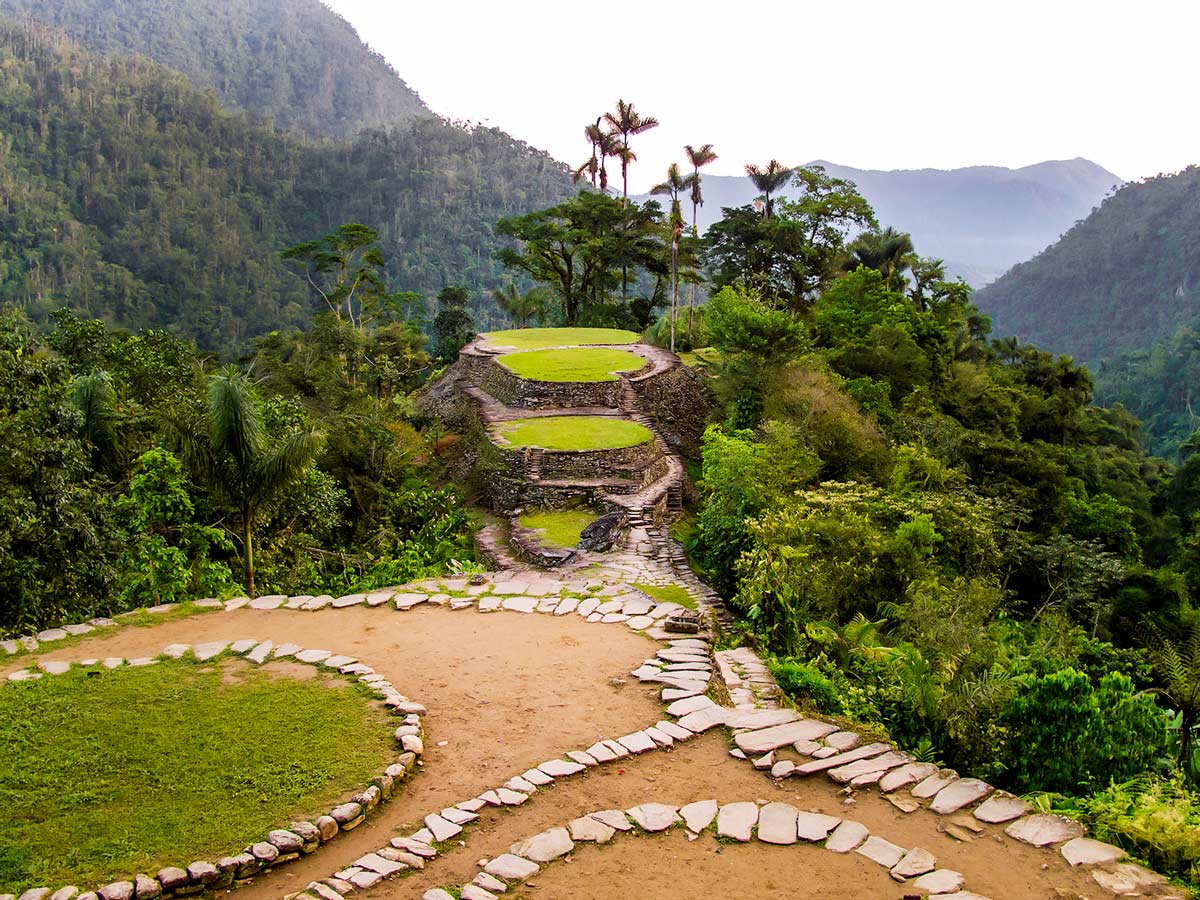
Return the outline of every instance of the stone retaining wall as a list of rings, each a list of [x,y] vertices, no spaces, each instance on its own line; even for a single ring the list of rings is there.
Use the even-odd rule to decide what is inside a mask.
[[[544,451],[541,469],[542,477],[550,479],[599,478],[612,476],[633,478],[635,474],[640,473],[659,456],[651,439],[644,443],[628,447],[602,450],[567,451]]]
[[[592,382],[560,382],[533,380],[521,378],[506,368],[493,357],[482,371],[479,386],[493,397],[510,407],[525,408],[618,407],[620,398],[620,384],[619,380]]]
[[[689,457],[698,457],[703,433],[713,410],[713,400],[705,377],[695,370],[684,366],[679,367],[651,377],[629,379],[636,394],[640,408],[655,419],[670,445],[676,447]]]

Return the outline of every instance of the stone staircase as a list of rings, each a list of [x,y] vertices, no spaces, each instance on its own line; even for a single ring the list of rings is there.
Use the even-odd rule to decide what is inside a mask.
[[[529,482],[537,483],[541,481],[542,469],[545,451],[541,448],[530,448],[526,451],[524,471],[526,480]]]

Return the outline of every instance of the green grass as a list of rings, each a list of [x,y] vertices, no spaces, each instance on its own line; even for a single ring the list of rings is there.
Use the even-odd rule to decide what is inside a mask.
[[[614,449],[632,446],[652,440],[653,434],[642,425],[625,419],[596,416],[549,416],[508,421],[500,424],[497,429],[499,436],[512,447],[538,447],[553,451]]]
[[[498,331],[486,333],[482,336],[492,345],[498,347],[510,347],[517,350],[530,350],[550,347],[595,345],[600,344],[626,344],[640,342],[640,336],[632,331],[607,328],[532,328]]]
[[[542,543],[548,546],[567,548],[573,548],[579,543],[582,530],[596,518],[595,514],[588,510],[564,510],[560,511],[543,511],[525,514],[518,519],[522,526],[541,532],[540,536]]]
[[[388,762],[394,748],[386,714],[346,680],[325,674],[303,680],[286,677],[273,665],[260,670],[230,663],[163,662],[144,668],[73,670],[67,674],[7,685],[0,692],[0,878],[0,887],[19,893],[28,887],[76,884],[84,889],[135,873],[231,854],[277,827],[324,812],[347,792],[360,788]]]
[[[515,374],[523,379],[557,382],[591,382],[616,381],[615,373],[635,371],[645,366],[645,358],[628,351],[606,348],[571,348],[567,349],[545,349],[504,355],[499,358],[500,363]]]
[[[672,602],[693,610],[697,608],[696,602],[685,589],[677,585],[658,586],[645,583],[635,582],[634,585],[643,593],[661,603]]]

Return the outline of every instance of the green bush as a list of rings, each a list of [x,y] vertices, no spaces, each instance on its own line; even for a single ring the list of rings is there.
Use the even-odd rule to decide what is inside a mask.
[[[841,714],[843,706],[837,685],[817,668],[801,660],[793,658],[779,658],[770,661],[770,669],[779,686],[788,697],[797,702],[809,701],[819,712],[829,714]]]
[[[1167,716],[1148,695],[1135,693],[1131,679],[1115,671],[1105,675],[1095,687],[1085,674],[1069,668],[1033,680],[1010,702],[1003,715],[1011,733],[1012,779],[1015,787],[1022,791],[1037,790],[1072,793],[1129,779],[1150,769],[1166,753]]]

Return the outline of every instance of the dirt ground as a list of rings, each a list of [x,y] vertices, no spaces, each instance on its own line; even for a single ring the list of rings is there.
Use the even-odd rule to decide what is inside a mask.
[[[424,769],[364,825],[309,856],[235,891],[239,900],[274,900],[340,868],[398,835],[416,829],[422,816],[476,795],[547,759],[646,727],[664,717],[655,691],[628,678],[628,673],[655,651],[655,643],[620,626],[589,625],[575,618],[423,608],[402,614],[385,609],[354,608],[310,613],[241,610],[116,631],[42,658],[154,655],[170,643],[257,638],[358,656],[427,708]],[[628,758],[541,789],[520,808],[485,809],[460,837],[460,845],[412,876],[384,881],[366,894],[369,900],[409,900],[432,887],[462,884],[478,874],[477,860],[506,852],[513,843],[588,812],[655,801],[678,805],[701,799],[783,801],[803,809],[856,818],[878,835],[906,848],[921,847],[935,854],[940,867],[963,872],[967,889],[994,900],[1100,900],[1110,895],[1052,851],[1037,850],[1008,838],[995,825],[966,845],[939,830],[939,817],[924,811],[904,815],[871,790],[855,795],[851,805],[824,776],[776,782],[728,755],[728,735],[716,730],[673,748]],[[838,855],[810,845],[780,846],[719,844],[709,833],[690,843],[679,830],[654,837],[619,836],[607,847],[581,845],[567,859],[548,865],[517,896],[555,900],[628,900],[641,895],[687,898],[903,898],[904,890],[882,868],[856,854]]]

